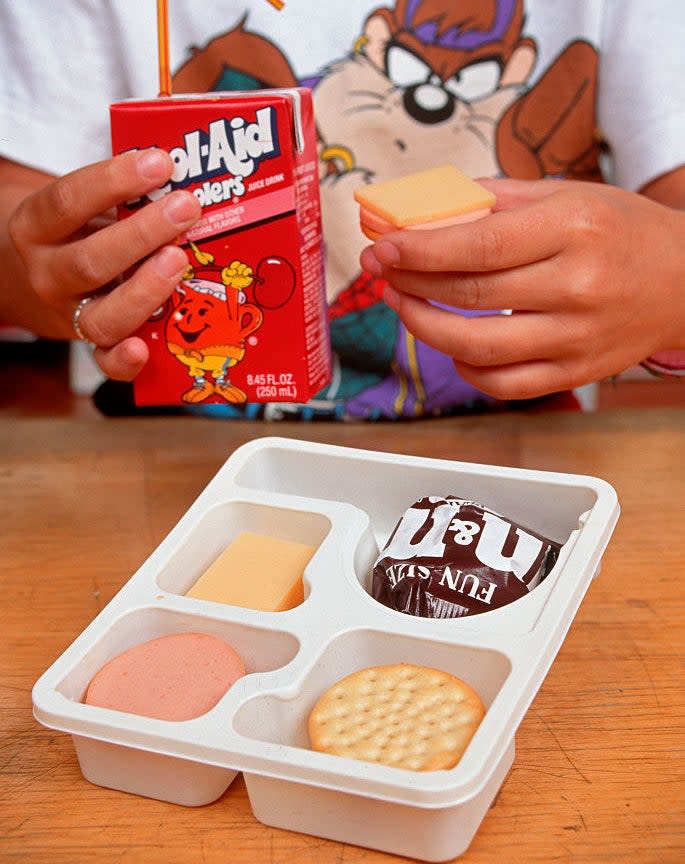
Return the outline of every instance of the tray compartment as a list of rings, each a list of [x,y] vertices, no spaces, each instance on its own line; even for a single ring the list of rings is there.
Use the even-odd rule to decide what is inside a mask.
[[[200,806],[213,802],[225,792],[238,774],[235,770],[203,763],[78,735],[73,735],[72,740],[83,776],[90,782],[100,786],[185,806]]]
[[[356,570],[364,576],[360,582],[378,615],[388,616],[388,629],[402,629],[408,626],[406,621],[411,620],[411,626],[421,628],[428,635],[439,638],[450,638],[457,634],[501,634],[522,635],[534,629],[550,598],[558,588],[568,582],[576,582],[583,572],[569,565],[575,543],[580,535],[587,514],[583,514],[561,549],[557,560],[543,581],[528,593],[501,607],[462,617],[443,619],[415,616],[386,606],[372,597],[373,563],[367,572]]]
[[[94,784],[186,806],[200,806],[215,800],[225,792],[237,774],[236,770],[149,749],[121,743],[138,727],[166,732],[169,740],[174,741],[174,729],[194,724],[221,710],[222,703],[250,673],[263,673],[278,669],[290,663],[297,654],[300,646],[299,640],[290,633],[152,607],[142,607],[126,614],[116,620],[83,652],[55,685],[55,695],[75,703],[68,710],[72,717],[69,723],[74,747],[83,776]],[[153,719],[88,705],[82,702],[88,685],[93,676],[107,661],[134,645],[162,636],[181,632],[202,632],[221,638],[237,650],[245,662],[246,673],[208,713],[199,718],[179,723]]]
[[[350,673],[367,667],[405,662],[442,669],[455,675],[470,684],[480,696],[487,709],[502,688],[511,670],[511,664],[505,654],[490,649],[421,638],[379,630],[362,628],[344,632],[331,640],[300,683],[295,693],[284,695],[272,692],[250,697],[237,711],[233,721],[233,728],[243,736],[274,744],[309,750],[307,719],[320,695],[333,684]],[[477,739],[478,730],[471,743]],[[341,757],[325,757],[336,760]]]
[[[379,799],[245,772],[244,777],[251,806],[256,818],[267,825],[379,850],[408,858],[438,862],[451,860],[465,852],[490,807],[514,760],[515,749],[513,739],[508,748],[476,794],[466,800],[442,807],[418,807],[386,799]]]
[[[70,700],[80,703],[91,679],[102,666],[115,656],[133,646],[168,634],[184,632],[202,632],[223,639],[241,655],[246,668],[246,674],[268,672],[285,666],[293,660],[300,648],[300,641],[291,633],[218,618],[196,615],[150,606],[134,610],[113,621],[89,647],[85,649],[55,686],[55,691]],[[82,708],[92,710],[90,705]]]
[[[160,569],[157,579],[157,584],[161,590],[174,594],[185,595],[203,573],[241,532],[247,531],[278,539],[291,541],[319,547],[331,529],[330,520],[322,514],[246,501],[233,500],[217,504],[209,509],[174,551],[170,558]],[[309,580],[304,576],[305,602],[311,588]]]

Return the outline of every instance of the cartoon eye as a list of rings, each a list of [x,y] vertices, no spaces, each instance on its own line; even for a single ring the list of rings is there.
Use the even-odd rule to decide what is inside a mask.
[[[486,97],[495,92],[499,84],[501,69],[499,63],[494,60],[487,60],[464,67],[454,76],[445,82],[444,87],[457,98],[465,102],[472,102]]]
[[[386,69],[388,77],[394,85],[405,88],[417,85],[425,82],[431,77],[432,71],[430,67],[411,52],[397,45],[391,45],[386,54]]]
[[[187,305],[186,307],[185,305],[180,307],[177,311],[177,316],[183,317],[187,314],[188,310]]]
[[[197,313],[199,317],[203,317],[207,315],[208,311],[206,308],[200,307],[202,308],[198,309]]]

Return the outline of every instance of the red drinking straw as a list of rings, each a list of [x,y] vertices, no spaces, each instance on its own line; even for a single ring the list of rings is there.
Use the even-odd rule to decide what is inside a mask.
[[[169,37],[167,0],[157,0],[158,55],[159,77],[159,96],[171,96],[171,79],[169,59]]]
[[[168,0],[157,0],[158,57],[159,77],[159,96],[170,96],[172,91],[169,55]],[[266,0],[279,11],[284,8],[284,0]]]

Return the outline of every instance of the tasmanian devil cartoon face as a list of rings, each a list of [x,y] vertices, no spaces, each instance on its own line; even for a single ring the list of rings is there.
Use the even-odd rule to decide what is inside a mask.
[[[399,0],[393,7],[379,7],[369,15],[354,54],[330,67],[314,91],[318,127],[325,142],[337,146],[324,151],[323,159],[345,149],[347,165],[368,171],[375,181],[424,168],[426,163],[455,162],[467,173],[476,176],[496,174],[494,139],[497,120],[520,93],[535,57],[531,44],[519,36],[523,13],[521,0],[462,0],[450,3],[440,0]]]

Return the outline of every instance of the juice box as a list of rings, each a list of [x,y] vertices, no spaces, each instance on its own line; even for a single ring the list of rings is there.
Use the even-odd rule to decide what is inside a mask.
[[[138,331],[151,350],[149,361],[134,382],[134,397],[137,405],[174,405],[186,403],[305,402],[330,381],[331,357],[325,293],[315,128],[310,90],[304,88],[172,96],[148,100],[128,100],[110,105],[113,154],[155,146],[168,151],[175,165],[170,182],[141,198],[119,206],[118,218],[127,218],[147,203],[177,189],[191,190],[202,204],[202,217],[179,241],[188,253],[189,269],[173,295]]]

